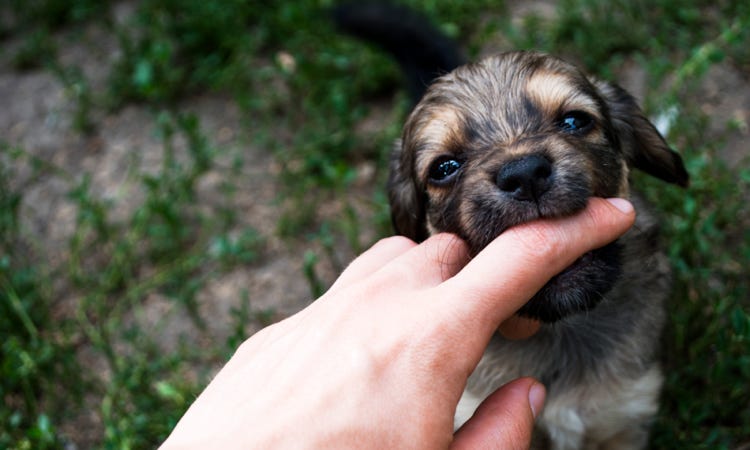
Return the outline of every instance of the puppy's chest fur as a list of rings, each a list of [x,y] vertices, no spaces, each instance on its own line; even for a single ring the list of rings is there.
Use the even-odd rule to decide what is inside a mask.
[[[623,266],[619,279],[597,307],[584,314],[574,315],[552,324],[545,324],[534,337],[521,341],[509,341],[498,335],[493,338],[476,370],[469,380],[456,415],[457,426],[468,419],[481,401],[503,384],[522,376],[532,376],[543,382],[548,391],[545,409],[539,419],[533,448],[573,449],[578,448],[641,448],[646,444],[650,419],[658,410],[658,394],[663,380],[657,361],[658,338],[665,316],[663,305],[670,282],[670,270],[665,256],[655,250],[658,227],[644,202],[635,195],[631,198],[639,213],[636,225],[621,239]]]

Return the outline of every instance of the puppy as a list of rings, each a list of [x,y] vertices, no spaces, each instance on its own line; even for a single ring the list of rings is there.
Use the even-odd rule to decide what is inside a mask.
[[[670,271],[665,256],[657,250],[658,224],[645,203],[630,187],[629,172],[636,168],[670,183],[686,186],[689,178],[679,155],[671,150],[628,93],[615,85],[587,77],[573,65],[548,55],[532,52],[509,52],[461,66],[436,79],[425,92],[407,120],[392,157],[388,188],[395,231],[418,242],[437,232],[454,233],[466,242],[474,255],[508,228],[534,219],[564,217],[582,210],[591,197],[622,197],[631,199],[638,213],[634,228],[614,243],[586,254],[551,280],[517,313],[543,322],[540,331],[525,341],[510,341],[495,335],[469,381],[456,413],[456,426],[468,419],[482,400],[504,383],[522,376],[534,376],[547,386],[547,403],[537,422],[533,448],[576,449],[582,448],[637,449],[647,445],[649,424],[657,410],[662,377],[657,358],[658,342],[665,318],[663,304],[670,287]]]
[[[634,228],[614,243],[588,253],[547,283],[518,313],[545,323],[537,334],[524,341],[508,341],[496,335],[468,384],[457,414],[457,424],[467,419],[482,399],[509,380],[532,375],[548,387],[548,401],[538,423],[540,443],[548,440],[553,448],[642,448],[646,443],[649,422],[657,410],[662,378],[656,358],[659,334],[664,322],[663,302],[669,290],[669,270],[665,256],[657,251],[657,223],[642,200],[630,190],[628,174],[635,167],[673,184],[686,185],[689,179],[679,156],[671,150],[627,93],[613,85],[590,79],[570,64],[541,53],[516,52],[497,55],[458,68],[435,81],[410,115],[392,159],[389,192],[396,231],[417,241],[437,232],[451,232],[465,240],[474,255],[508,227],[539,218],[563,217],[582,210],[590,197],[623,197],[632,199],[639,214]]]

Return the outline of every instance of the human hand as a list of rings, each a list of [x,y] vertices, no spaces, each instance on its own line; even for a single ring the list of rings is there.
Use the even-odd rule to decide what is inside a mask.
[[[476,366],[493,333],[547,281],[587,251],[603,246],[625,232],[635,220],[631,205],[621,200],[592,199],[584,211],[571,218],[539,221],[508,229],[470,262],[464,242],[449,234],[436,235],[419,245],[400,237],[384,239],[353,261],[327,293],[300,313],[266,328],[244,342],[180,421],[162,448],[416,448],[525,448],[529,445],[534,418],[543,406],[544,387],[528,378],[509,383],[487,399],[468,422],[454,435],[452,417],[468,377]]]

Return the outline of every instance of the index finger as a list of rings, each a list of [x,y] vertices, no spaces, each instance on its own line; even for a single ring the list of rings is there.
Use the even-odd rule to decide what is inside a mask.
[[[512,228],[502,234],[483,250],[455,276],[442,284],[439,289],[447,290],[439,297],[450,303],[456,318],[470,321],[476,337],[488,340],[501,322],[510,317],[534,295],[544,284],[586,252],[603,246],[625,233],[634,223],[635,213],[631,204],[623,199],[604,200],[595,198],[590,200],[586,209],[577,215],[562,219],[537,221]]]

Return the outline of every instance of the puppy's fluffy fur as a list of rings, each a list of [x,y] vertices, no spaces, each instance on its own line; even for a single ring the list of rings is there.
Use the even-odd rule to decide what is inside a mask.
[[[665,256],[657,250],[658,224],[642,200],[630,188],[628,173],[635,167],[672,184],[687,185],[688,177],[680,157],[670,149],[630,95],[613,84],[589,78],[572,65],[548,55],[531,52],[509,52],[461,66],[434,81],[409,116],[392,158],[389,193],[396,232],[419,241],[436,232],[452,232],[466,241],[474,255],[508,227],[539,218],[561,217],[577,213],[591,197],[629,197],[638,211],[636,225],[615,243],[585,255],[553,279],[518,313],[544,322],[540,332],[525,341],[510,341],[495,335],[469,382],[456,414],[457,426],[467,420],[481,401],[501,385],[520,376],[533,376],[544,383],[548,391],[547,403],[538,423],[533,446],[561,449],[592,448],[641,448],[646,445],[650,421],[657,410],[662,377],[656,357],[659,337],[665,318],[663,302],[669,289],[670,273]]]

